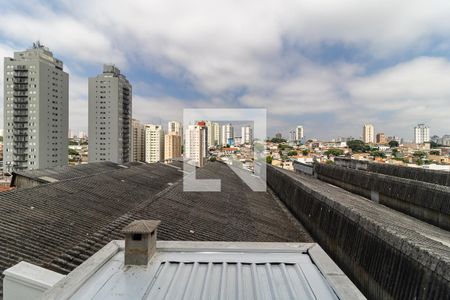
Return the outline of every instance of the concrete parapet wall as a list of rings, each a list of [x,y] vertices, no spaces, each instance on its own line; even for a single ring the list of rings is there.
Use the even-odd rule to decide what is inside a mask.
[[[450,186],[450,172],[435,170],[430,170],[426,169],[409,167],[366,161],[338,157],[334,159],[336,165],[361,170],[366,170],[371,172],[394,176],[402,178],[437,184],[439,185]]]
[[[450,249],[447,243],[450,239],[448,232],[401,214],[391,209],[366,200],[336,187],[331,186],[314,178],[268,166],[267,173],[268,184],[291,211],[303,224],[314,238],[369,299],[446,299],[450,293],[450,258],[448,254]],[[438,240],[446,240],[444,244]],[[438,236],[434,240],[431,236]],[[422,228],[426,234],[421,233]]]
[[[314,170],[313,165],[308,164],[299,162],[297,161],[293,161],[293,167],[296,172],[298,172],[310,175],[314,175]]]
[[[343,188],[354,193],[361,195],[374,201],[390,207],[414,217],[445,229],[450,230],[450,187],[444,186],[387,175],[337,166],[333,165],[319,164],[315,164],[315,173],[318,179],[322,180]]]

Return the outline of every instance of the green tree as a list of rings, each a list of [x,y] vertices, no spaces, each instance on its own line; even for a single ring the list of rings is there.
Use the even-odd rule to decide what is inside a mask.
[[[266,159],[266,163],[268,164],[272,164],[272,160],[273,160],[272,156],[267,156]]]
[[[79,154],[76,150],[72,149],[69,148],[68,150],[68,154],[71,155],[75,156],[79,156]]]
[[[427,153],[423,151],[417,151],[413,153],[413,156],[419,158],[426,157],[427,155]]]
[[[279,144],[278,147],[279,149],[284,150],[289,149],[293,149],[293,147],[286,144]]]
[[[309,154],[309,150],[307,149],[306,149],[302,150],[302,152],[303,156],[307,156]]]
[[[287,142],[286,139],[280,138],[272,138],[270,141],[273,143],[285,143]]]
[[[212,156],[208,159],[212,162],[215,162],[216,161],[216,157],[214,156]]]
[[[296,156],[297,155],[297,151],[293,150],[290,150],[287,155],[290,156]]]
[[[430,150],[430,155],[440,155],[440,151],[436,150],[432,150],[431,152]]]
[[[399,147],[399,145],[398,141],[392,140],[389,142],[390,149],[391,148]]]
[[[359,140],[353,140],[348,142],[347,141],[347,145],[351,150],[352,148],[352,152],[357,152],[355,153],[362,152],[367,152],[370,150],[370,146],[364,143],[363,141]]]
[[[373,150],[372,149],[371,154],[373,157],[377,157],[386,158],[386,154],[384,152],[377,150]]]
[[[344,154],[344,151],[341,149],[332,148],[330,149],[326,150],[324,154],[328,156],[326,157],[335,156],[339,156]]]
[[[437,143],[433,141],[430,142],[430,147],[433,148],[438,148],[444,146],[444,145]]]
[[[392,151],[392,155],[397,158],[402,157],[402,155],[398,149],[394,148]]]

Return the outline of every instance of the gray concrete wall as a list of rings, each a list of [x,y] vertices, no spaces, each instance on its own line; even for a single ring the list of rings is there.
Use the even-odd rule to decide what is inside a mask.
[[[446,299],[450,293],[450,263],[448,257],[449,247],[428,238],[419,232],[423,225],[428,230],[436,230],[440,235],[442,230],[424,223],[418,224],[414,219],[398,213],[383,206],[372,203],[338,188],[330,186],[311,177],[307,177],[283,170],[268,165],[268,184],[291,211],[307,229],[313,237],[317,241],[369,299]],[[304,177],[299,179],[295,176]]]
[[[325,181],[355,193],[392,208],[429,223],[450,231],[450,187],[392,176],[360,170],[331,165],[321,164],[315,164],[315,173],[318,179]]]
[[[28,188],[44,184],[44,182],[36,181],[38,180],[33,179],[13,173],[13,177],[12,179],[11,186],[17,187],[15,188],[17,189],[21,189]]]
[[[446,186],[450,186],[450,172],[435,170],[430,170],[426,169],[401,166],[357,160],[346,158],[335,158],[334,160],[336,165],[356,169],[362,170],[366,170],[371,172],[394,176],[403,178],[432,183]]]
[[[294,160],[293,163],[293,167],[296,172],[302,173],[310,175],[314,175],[314,170],[313,165],[311,165],[304,163],[299,162]]]

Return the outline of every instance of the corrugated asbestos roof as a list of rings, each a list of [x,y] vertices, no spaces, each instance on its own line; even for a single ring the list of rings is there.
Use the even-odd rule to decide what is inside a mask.
[[[56,167],[47,169],[27,170],[21,171],[17,171],[13,172],[13,176],[14,174],[25,177],[39,181],[49,182],[53,182],[63,180],[72,179],[85,176],[97,174],[104,172],[111,171],[123,168],[122,165],[117,164],[112,162],[94,162],[94,163],[75,165],[77,166],[68,166],[70,165]],[[128,163],[132,165],[137,163]]]
[[[210,163],[205,167],[197,170],[197,177],[222,179],[222,192],[184,193],[182,186],[182,172],[177,167],[159,164],[129,164],[127,168],[120,167],[92,175],[86,175],[25,189],[21,189],[0,194],[0,272],[23,260],[64,274],[68,273],[113,239],[123,239],[121,230],[134,220],[161,220],[162,224],[158,227],[158,239],[167,240],[226,241],[266,241],[309,242],[313,240],[300,224],[294,222],[270,192],[261,193],[253,192],[226,165],[219,163]]]

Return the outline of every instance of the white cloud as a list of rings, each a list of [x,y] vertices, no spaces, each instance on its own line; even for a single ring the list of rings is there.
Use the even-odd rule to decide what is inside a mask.
[[[182,100],[162,94],[165,88],[153,83],[135,85],[134,116],[145,121],[179,118],[183,107],[218,107],[235,106],[268,107],[275,119],[272,124],[286,124],[286,119],[309,115],[330,113],[336,116],[335,122],[326,125],[344,129],[342,135],[359,133],[360,123],[367,121],[390,123],[408,128],[417,121],[425,120],[442,133],[450,127],[444,113],[448,108],[448,61],[443,58],[424,57],[410,60],[372,75],[361,75],[366,67],[365,63],[355,64],[336,59],[327,65],[314,62],[306,56],[315,53],[320,57],[324,47],[339,45],[350,48],[357,55],[373,63],[380,60],[384,63],[396,58],[448,48],[450,33],[450,3],[446,0],[417,1],[385,0],[362,3],[358,0],[288,0],[212,1],[138,0],[127,3],[118,1],[79,0],[67,0],[57,5],[58,11],[39,2],[33,2],[33,9],[22,13],[20,9],[3,11],[0,21],[0,37],[18,45],[27,45],[34,39],[41,39],[56,55],[70,61],[71,66],[81,65],[71,71],[71,126],[87,125],[87,80],[81,78],[82,64],[117,63],[126,74],[133,72],[134,67],[147,68],[170,80],[190,85],[203,97],[199,100]],[[232,99],[233,92],[239,94],[238,101]],[[147,92],[154,87],[158,90],[153,93]],[[327,128],[317,129],[324,134]],[[317,127],[320,121],[310,123]],[[358,128],[349,134],[350,128]],[[354,118],[346,117],[350,112]]]
[[[87,122],[88,118],[88,78],[79,77],[71,72],[70,70],[66,70],[69,74],[69,129],[71,129],[75,132],[80,131],[88,132],[88,126]]]
[[[66,14],[58,14],[36,3],[35,15],[20,14],[16,11],[8,13],[2,13],[0,20],[0,34],[5,38],[19,44],[31,46],[31,41],[40,40],[53,51],[59,55],[63,55],[72,59],[85,62],[102,63],[115,62],[120,65],[125,65],[126,60],[124,56],[118,48],[113,47],[110,38],[100,32],[90,24],[80,22],[73,16]]]
[[[12,57],[13,55],[13,49],[6,45],[0,43],[0,95],[1,99],[3,99],[4,95],[4,77],[3,79],[4,71],[4,57]],[[3,128],[3,101],[2,101],[0,107],[0,128]]]
[[[450,128],[450,121],[448,117],[450,112],[450,61],[444,58],[426,57],[421,57],[399,64],[371,76],[356,78],[349,82],[348,91],[354,107],[369,115],[392,114],[391,118],[387,119],[386,127],[393,131],[403,127],[411,129],[417,122],[425,122],[431,126],[432,131],[442,134],[448,132]]]

